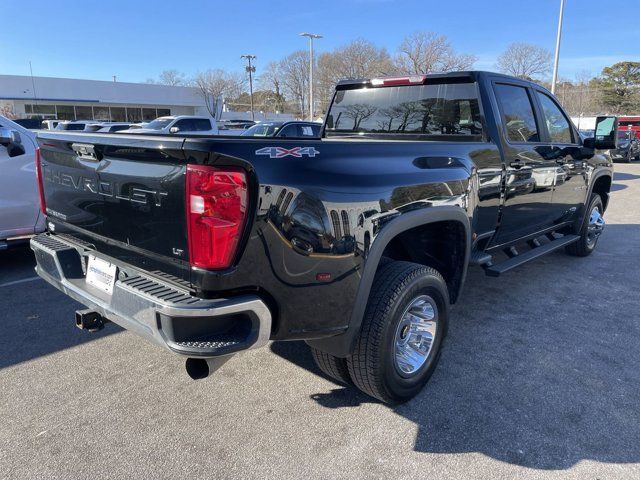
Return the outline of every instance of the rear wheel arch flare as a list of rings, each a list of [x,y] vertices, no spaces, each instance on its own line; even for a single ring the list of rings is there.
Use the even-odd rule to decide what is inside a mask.
[[[370,248],[363,266],[360,283],[355,297],[348,328],[343,334],[332,337],[307,341],[311,346],[338,357],[346,357],[352,353],[356,338],[359,333],[375,276],[381,261],[384,263],[384,254],[387,246],[391,243],[394,238],[406,231],[419,227],[440,222],[458,222],[463,233],[464,243],[463,253],[460,262],[459,286],[457,289],[455,298],[459,297],[466,274],[470,255],[471,237],[470,220],[466,211],[462,208],[455,206],[436,206],[405,213],[384,225],[371,242]]]
[[[456,220],[443,220],[418,226],[400,233],[393,238],[387,245],[382,256],[399,261],[407,261],[431,267],[440,272],[447,284],[451,303],[456,303],[462,284],[465,266],[467,243],[467,237],[464,224]]]

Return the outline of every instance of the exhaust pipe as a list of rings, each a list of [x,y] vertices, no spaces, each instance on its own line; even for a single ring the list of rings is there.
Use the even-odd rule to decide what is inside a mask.
[[[86,310],[79,310],[75,312],[75,320],[77,328],[91,332],[96,332],[104,328],[104,324],[109,322],[109,320],[103,317],[97,312],[88,309]]]
[[[185,367],[187,373],[193,380],[197,380],[206,378],[217,370],[229,360],[234,355],[225,355],[217,357],[207,358],[189,358],[186,360]]]

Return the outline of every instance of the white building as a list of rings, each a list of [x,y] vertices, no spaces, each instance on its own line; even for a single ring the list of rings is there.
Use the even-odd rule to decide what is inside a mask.
[[[12,118],[30,118],[35,117],[71,120],[89,120],[138,122],[144,120],[151,120],[163,115],[208,115],[203,99],[194,88],[150,84],[40,77],[8,75],[0,75],[0,114]]]
[[[203,98],[196,88],[153,84],[87,80],[61,78],[8,75],[0,75],[0,115],[13,119],[30,118],[132,122],[148,121],[164,115],[209,115]],[[255,112],[255,120],[293,120],[293,115],[262,112]],[[251,112],[232,112],[225,109],[222,113],[220,119],[251,119]]]

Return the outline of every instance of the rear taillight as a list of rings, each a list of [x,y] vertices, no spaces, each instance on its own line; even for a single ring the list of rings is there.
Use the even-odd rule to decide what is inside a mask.
[[[196,165],[188,165],[186,179],[186,199],[189,257],[192,266],[210,269],[227,269],[233,261],[244,227],[247,211],[247,180],[244,170],[227,167],[215,167]]]
[[[46,215],[46,204],[44,190],[44,182],[41,161],[41,153],[40,148],[37,148],[35,152],[36,160],[36,173],[38,184],[39,195],[40,203],[40,208],[42,213]]]

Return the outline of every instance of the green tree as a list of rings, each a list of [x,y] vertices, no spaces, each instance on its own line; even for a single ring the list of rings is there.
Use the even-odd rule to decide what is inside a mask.
[[[640,62],[623,61],[604,68],[600,77],[592,81],[593,86],[599,89],[602,103],[606,108],[610,109],[612,113],[627,114],[635,113],[640,111]]]

